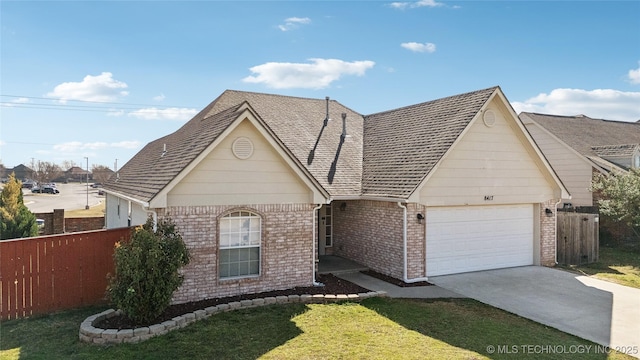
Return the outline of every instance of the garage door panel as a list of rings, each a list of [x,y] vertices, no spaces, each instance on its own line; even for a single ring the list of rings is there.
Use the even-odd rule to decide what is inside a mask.
[[[533,264],[533,205],[528,203],[523,205],[511,205],[479,207],[436,208],[427,210],[427,275],[431,276]]]

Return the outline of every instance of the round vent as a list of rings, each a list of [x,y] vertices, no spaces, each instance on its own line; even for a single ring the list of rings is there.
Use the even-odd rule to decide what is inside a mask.
[[[232,145],[232,151],[235,156],[240,159],[247,159],[252,156],[254,148],[252,142],[248,138],[244,137],[240,137],[235,140]]]
[[[483,120],[484,124],[488,127],[491,127],[495,125],[496,121],[496,115],[494,111],[492,110],[486,110],[483,115]]]

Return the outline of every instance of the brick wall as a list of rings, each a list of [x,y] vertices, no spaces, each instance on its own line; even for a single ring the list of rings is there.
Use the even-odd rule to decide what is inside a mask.
[[[174,221],[190,251],[192,261],[183,269],[184,283],[174,294],[173,303],[180,303],[211,298],[286,289],[299,286],[311,286],[313,279],[313,258],[312,254],[314,237],[313,222],[313,204],[275,204],[274,205],[222,206],[170,207],[158,213],[159,218],[167,217]],[[218,220],[231,211],[246,210],[260,215],[262,219],[261,272],[259,276],[236,279],[219,280],[218,275]]]
[[[45,221],[43,230],[40,235],[46,235],[61,234],[65,232],[65,224],[64,209],[54,209],[54,212],[44,213],[34,213],[37,219],[42,219]]]
[[[366,266],[375,271],[400,279],[404,278],[403,210],[394,202],[370,201],[347,201],[347,208],[343,211],[334,211],[334,251],[336,255],[352,259]],[[425,214],[424,207],[416,204],[407,204],[407,275],[409,279],[424,276],[425,256],[425,246],[424,219],[420,224],[417,219],[417,213]]]
[[[77,232],[84,231],[97,230],[105,228],[105,220],[104,216],[99,217],[92,217],[70,218],[65,218],[65,232]]]
[[[540,220],[540,265],[545,266],[555,266],[556,258],[556,231],[557,221],[556,214],[557,210],[556,207],[557,199],[553,199],[540,204],[540,212],[539,216]],[[546,209],[549,209],[553,212],[550,214],[546,214]]]

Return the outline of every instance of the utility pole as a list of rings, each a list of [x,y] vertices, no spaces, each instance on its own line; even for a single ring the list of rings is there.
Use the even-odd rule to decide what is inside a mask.
[[[88,198],[89,186],[88,181],[89,183],[89,170],[88,157],[84,157],[86,160],[86,167],[87,171],[86,176],[86,204],[85,209],[88,210],[89,210]]]

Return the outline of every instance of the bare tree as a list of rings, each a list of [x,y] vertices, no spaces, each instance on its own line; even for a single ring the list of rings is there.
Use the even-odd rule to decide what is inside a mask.
[[[42,183],[49,182],[61,176],[63,172],[60,167],[56,164],[39,160],[34,163],[33,173],[33,177],[38,183]]]
[[[103,165],[92,165],[92,169],[93,179],[96,183],[105,183],[114,173],[115,172],[108,167]]]
[[[66,171],[72,168],[73,167],[78,166],[74,161],[70,160],[66,160],[62,162],[62,166],[61,167],[63,171]]]

